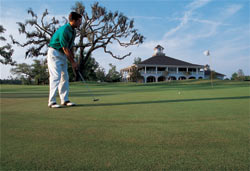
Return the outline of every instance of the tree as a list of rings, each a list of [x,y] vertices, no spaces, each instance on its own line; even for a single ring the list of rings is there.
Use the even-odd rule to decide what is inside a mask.
[[[42,84],[48,84],[49,82],[49,76],[47,64],[47,60],[40,60],[34,59],[36,60],[32,60],[35,62],[31,65],[31,70],[33,78],[35,82],[35,84],[39,85]]]
[[[95,73],[96,73],[97,81],[102,81],[102,82],[106,81],[106,76],[104,68],[100,67],[98,67]]]
[[[47,61],[45,60],[39,60],[35,59],[37,60],[33,60],[34,63],[30,65],[25,63],[17,64],[16,67],[11,69],[11,73],[16,75],[21,79],[24,84],[32,84],[32,81],[34,81],[34,83],[38,85],[43,84],[48,84],[49,76],[47,66]]]
[[[107,77],[106,75],[106,80],[109,82],[119,82],[121,79],[121,74],[117,71],[116,70],[116,66],[115,66],[110,63],[109,66],[111,67],[109,71],[108,72]]]
[[[244,76],[244,73],[242,69],[239,69],[237,73],[238,75],[238,77],[240,77]]]
[[[75,52],[79,50],[80,58],[78,58],[78,62],[80,71],[84,69],[86,64],[90,57],[93,52],[98,49],[103,49],[105,53],[106,53],[115,58],[120,60],[126,57],[131,55],[131,52],[120,57],[119,55],[115,55],[112,51],[108,50],[108,45],[116,43],[123,47],[142,44],[145,38],[140,34],[139,34],[137,29],[134,29],[134,20],[129,19],[121,13],[108,11],[98,3],[94,3],[91,7],[91,16],[86,12],[85,7],[81,2],[77,2],[72,9],[77,12],[83,16],[84,22],[80,28],[77,32],[78,42],[75,47]],[[50,22],[45,22],[45,17],[49,14],[47,8],[39,21],[37,16],[32,9],[28,9],[28,14],[30,14],[32,18],[23,22],[25,23],[18,22],[20,34],[26,35],[27,39],[26,43],[21,43],[17,41],[11,36],[13,43],[14,43],[22,47],[30,47],[26,52],[25,57],[36,57],[40,55],[46,55],[49,42],[53,34],[59,26],[59,21],[53,17]],[[66,18],[64,18],[64,22],[68,22]]]
[[[82,75],[85,75],[86,80],[95,80],[97,79],[95,71],[96,71],[96,70],[99,66],[98,62],[94,59],[96,58],[92,58],[91,55],[86,62],[84,66],[85,67],[80,70],[80,71]]]
[[[139,57],[135,57],[134,60],[134,64],[137,65],[140,63],[141,63],[142,59]]]
[[[232,74],[231,79],[232,80],[238,80],[242,81],[247,79],[247,76],[246,78],[242,69],[239,69],[237,72],[236,74],[236,72]]]
[[[78,71],[80,71],[83,76],[84,74],[85,79],[88,80],[97,80],[96,74],[95,72],[98,67],[99,67],[99,64],[95,59],[94,57],[93,59],[91,55],[88,60],[88,62],[87,60],[84,66],[85,67],[80,70]],[[69,81],[77,81],[79,76],[78,73],[74,73],[74,70],[73,72],[72,66],[68,60],[68,64],[69,68],[68,66],[69,77]],[[78,52],[75,56],[75,57],[78,62],[80,57],[81,58],[80,54]]]
[[[14,51],[9,43],[8,43],[5,45],[0,47],[0,52],[1,58],[2,58],[4,59],[0,59],[0,63],[7,65],[7,64],[14,65],[17,63],[14,61],[13,62],[12,56]],[[0,27],[0,34],[4,33],[6,30],[1,24]],[[2,36],[0,36],[0,40],[2,41],[6,41],[6,38]]]
[[[243,81],[244,79],[245,81],[245,76],[243,70],[241,69],[239,69],[237,73],[238,79],[239,80]]]
[[[11,73],[16,75],[22,80],[23,84],[31,84],[31,83],[33,76],[31,68],[31,65],[29,65],[25,63],[20,63],[22,64],[17,64],[16,67],[11,69],[10,71]]]
[[[24,34],[26,37],[26,42],[22,43],[14,39],[13,35],[10,36],[12,40],[13,44],[17,44],[19,46],[24,47],[28,47],[28,48],[25,54],[25,58],[35,57],[42,56],[46,56],[47,54],[47,48],[49,44],[50,40],[52,36],[59,27],[59,20],[55,19],[55,16],[51,19],[50,23],[44,21],[45,17],[49,14],[47,8],[41,17],[41,21],[39,23],[38,17],[33,11],[30,7],[27,12],[31,15],[32,18],[27,20],[26,19],[24,23],[20,22],[17,22],[17,23],[19,27],[18,29],[20,34]],[[65,18],[65,22],[66,24],[66,20]]]
[[[250,76],[245,76],[245,81],[250,81]]]
[[[231,77],[231,80],[237,80],[238,78],[237,79],[238,75],[236,72],[234,72]]]
[[[132,82],[137,82],[141,79],[143,79],[143,76],[142,78],[140,71],[139,73],[138,67],[134,66],[132,66],[132,67],[131,71],[132,69],[130,76],[130,80],[131,78]]]
[[[137,66],[140,62],[141,64],[141,58],[139,57],[135,57],[134,60],[134,64],[133,62],[134,66],[132,66],[130,77],[130,78],[132,81],[133,82],[138,82],[139,79],[143,79],[142,78],[140,71],[139,71]]]

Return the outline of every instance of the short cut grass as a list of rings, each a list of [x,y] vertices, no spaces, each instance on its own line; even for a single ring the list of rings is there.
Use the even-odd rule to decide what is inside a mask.
[[[28,171],[67,170],[71,171],[78,170],[99,170],[104,171],[117,170],[126,171],[132,170],[141,171],[146,170],[159,171],[189,171],[196,170],[206,171],[211,170],[218,171],[222,170],[249,171],[250,166],[249,157],[250,148],[249,144],[250,82],[246,81],[224,81],[214,80],[213,89],[209,80],[185,80],[168,82],[143,84],[133,83],[87,83],[96,97],[100,98],[99,103],[91,100],[91,95],[82,83],[70,83],[70,100],[78,105],[74,107],[64,107],[60,109],[52,109],[47,107],[48,91],[48,85],[1,85],[0,97],[1,153],[0,167],[2,171],[16,171],[23,170]]]

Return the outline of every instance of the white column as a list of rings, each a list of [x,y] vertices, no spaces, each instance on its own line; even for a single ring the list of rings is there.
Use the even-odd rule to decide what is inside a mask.
[[[179,70],[178,72],[179,68],[178,66],[177,69],[177,75],[179,72]]]
[[[156,74],[158,74],[158,67],[156,65]]]
[[[165,78],[166,76],[166,81],[167,81],[169,77],[168,67],[166,67],[165,71],[167,71],[168,73],[167,77],[166,75]]]
[[[146,65],[145,67],[145,75],[146,73]]]

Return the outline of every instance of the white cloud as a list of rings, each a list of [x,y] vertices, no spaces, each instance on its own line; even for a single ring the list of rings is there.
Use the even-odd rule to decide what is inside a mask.
[[[176,27],[172,29],[163,36],[166,38],[173,35],[179,30],[181,29],[187,24],[192,13],[191,11],[186,11],[188,12],[185,12],[184,16],[181,20],[180,24]]]
[[[129,18],[138,19],[152,20],[161,20],[165,18],[161,17],[149,16],[129,16]]]
[[[213,0],[194,0],[193,2],[187,5],[187,9],[188,8],[192,11],[196,9],[200,8],[204,6]]]
[[[171,36],[175,34],[175,33],[183,28],[188,24],[190,20],[195,21],[200,21],[196,19],[192,19],[192,17],[193,11],[197,10],[197,9],[202,7],[208,4],[211,0],[196,0],[191,3],[187,5],[187,8],[188,10],[184,12],[184,16],[180,19],[181,22],[174,28],[169,31],[164,35],[165,39],[166,39]],[[203,23],[205,21],[204,19]],[[207,23],[209,22],[207,21],[206,21]]]
[[[227,17],[233,15],[239,11],[243,6],[239,4],[233,4],[231,5],[224,10],[223,9],[223,14]]]

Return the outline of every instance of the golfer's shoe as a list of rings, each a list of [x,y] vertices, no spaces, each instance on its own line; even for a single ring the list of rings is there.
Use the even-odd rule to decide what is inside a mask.
[[[68,106],[76,106],[76,104],[72,102],[68,101],[65,102],[61,105]]]
[[[60,108],[61,106],[56,103],[51,103],[53,104],[49,104],[48,107],[53,108]]]

